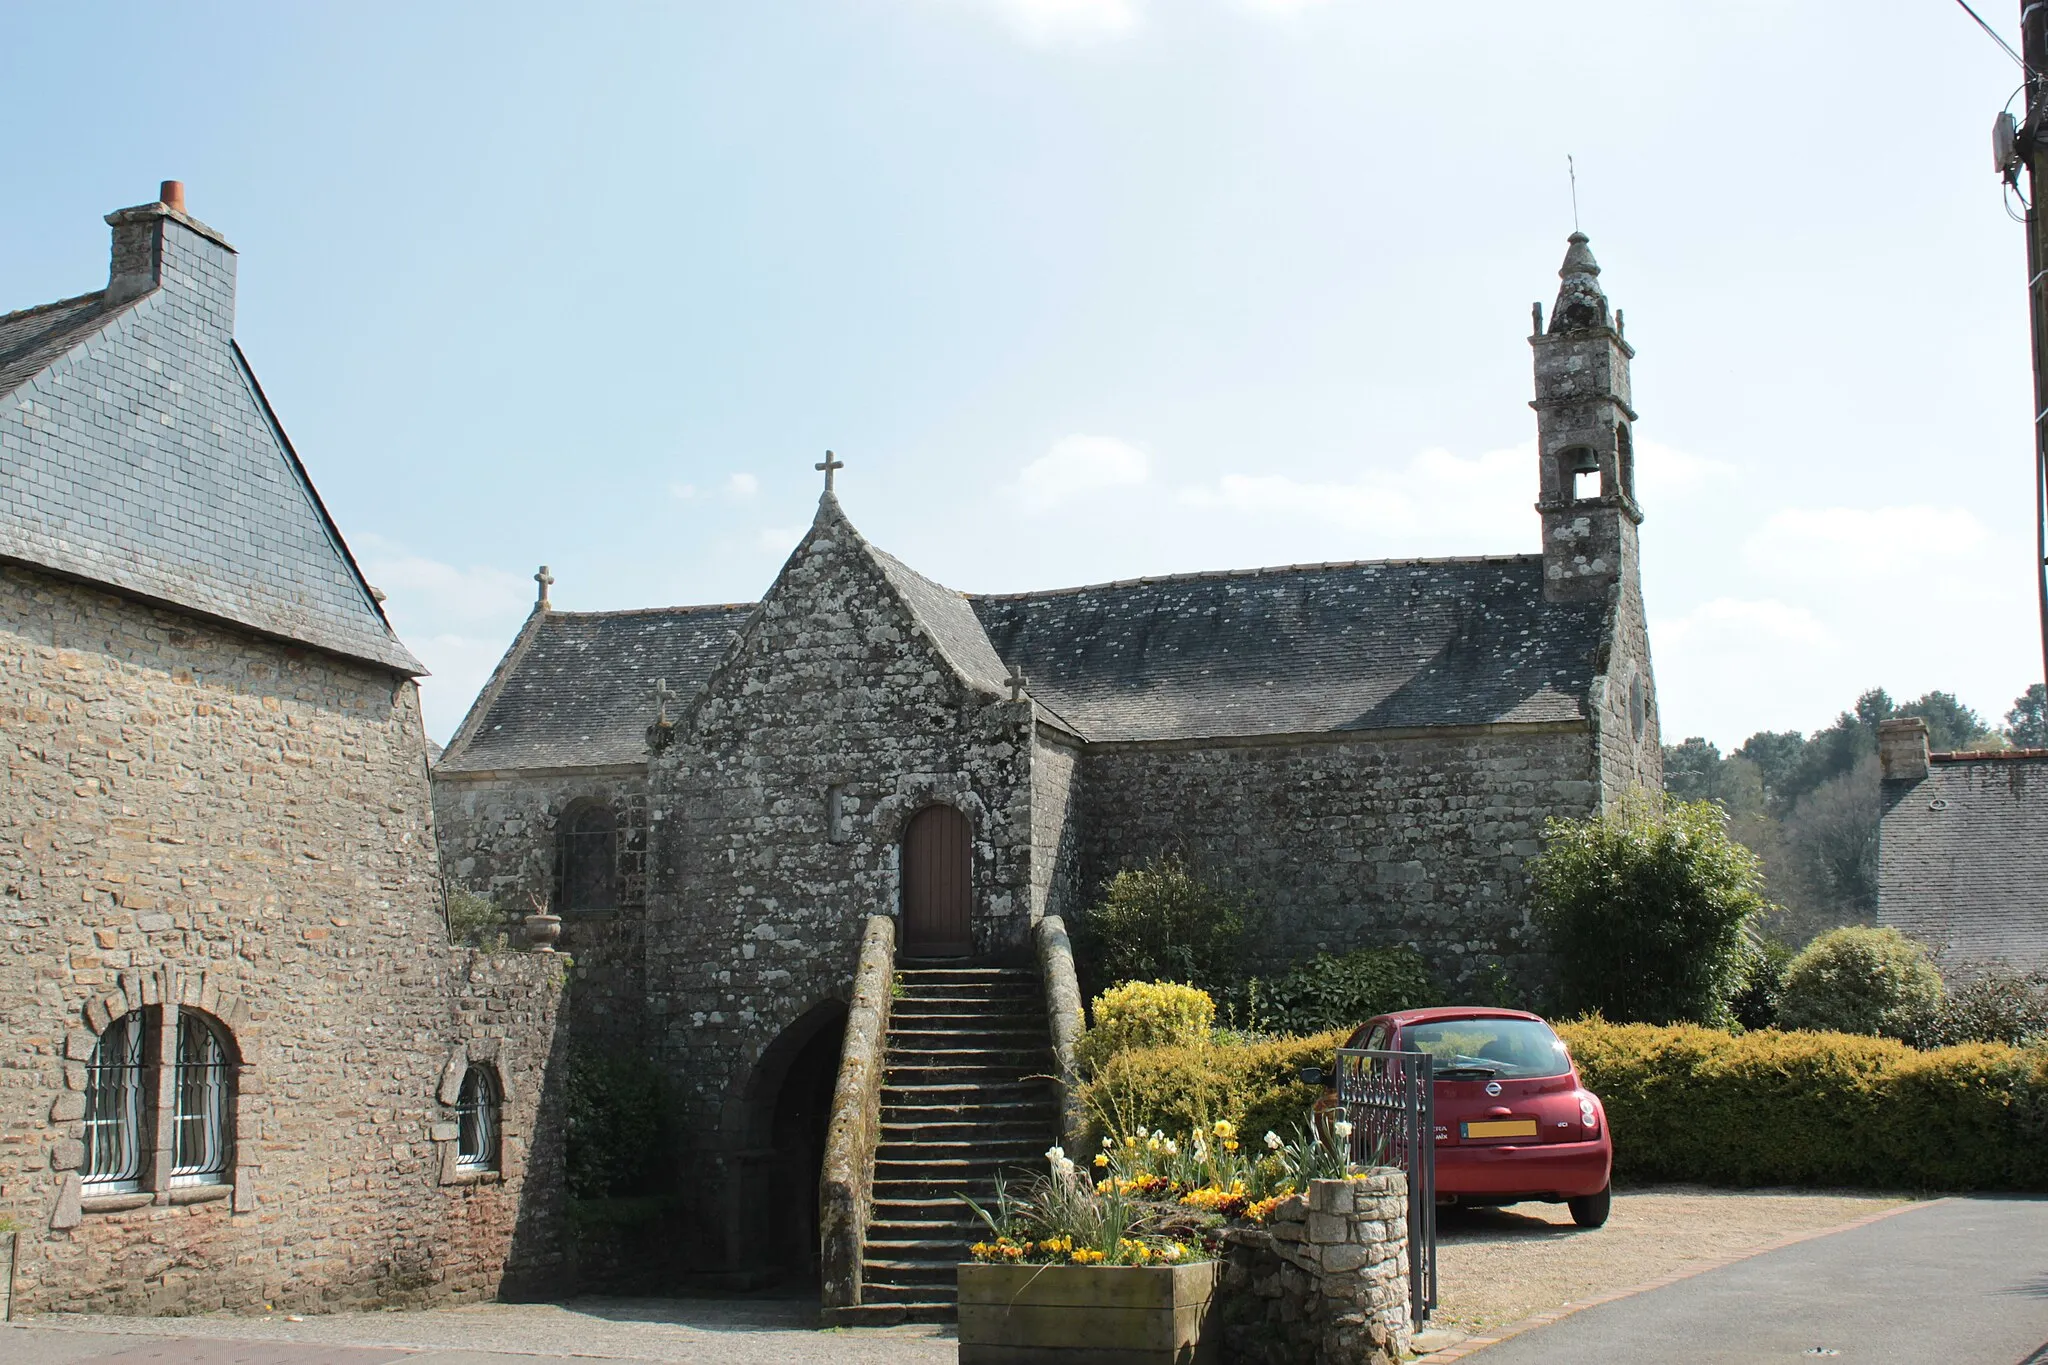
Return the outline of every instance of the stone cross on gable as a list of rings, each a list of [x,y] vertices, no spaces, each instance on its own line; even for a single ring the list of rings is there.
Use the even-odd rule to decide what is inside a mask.
[[[814,465],[815,469],[823,472],[825,476],[825,492],[832,492],[834,488],[834,472],[838,469],[844,467],[844,462],[836,460],[832,451],[828,450],[824,461]]]
[[[555,580],[547,565],[541,565],[534,578],[538,585],[537,610],[551,610],[549,590]]]
[[[1006,680],[1010,688],[1011,693],[1010,700],[1015,701],[1021,700],[1028,683],[1028,679],[1021,669],[1019,665],[1013,662],[1010,666],[1009,674]]]
[[[654,687],[654,693],[657,703],[657,723],[667,722],[667,704],[678,695],[668,685],[665,678],[657,678]]]

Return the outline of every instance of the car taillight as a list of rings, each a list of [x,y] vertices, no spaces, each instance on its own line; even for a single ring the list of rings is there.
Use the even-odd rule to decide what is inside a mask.
[[[1582,1095],[1579,1100],[1582,1124],[1589,1129],[1597,1127],[1598,1117],[1593,1100],[1590,1096]]]

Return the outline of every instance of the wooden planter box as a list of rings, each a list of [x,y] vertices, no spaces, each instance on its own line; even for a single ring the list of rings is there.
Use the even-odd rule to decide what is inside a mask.
[[[1202,1335],[1221,1272],[1221,1262],[1210,1261],[1180,1266],[1129,1267],[962,1264],[958,1267],[959,1365],[1211,1365],[1219,1356],[1217,1334]]]

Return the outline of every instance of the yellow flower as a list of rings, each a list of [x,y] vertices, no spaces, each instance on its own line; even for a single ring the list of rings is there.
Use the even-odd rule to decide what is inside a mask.
[[[1110,1164],[1108,1155],[1105,1153],[1100,1153],[1095,1156],[1093,1164],[1099,1168],[1105,1168]]]
[[[1225,1120],[1218,1120],[1213,1125],[1211,1131],[1215,1137],[1223,1139],[1230,1139],[1235,1137],[1237,1131],[1235,1125]]]

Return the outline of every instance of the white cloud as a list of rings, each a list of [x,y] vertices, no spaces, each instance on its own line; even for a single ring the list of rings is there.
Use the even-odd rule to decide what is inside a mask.
[[[1836,637],[1808,608],[1775,600],[1747,600],[1719,596],[1680,617],[1652,622],[1652,638],[1658,645],[1684,645],[1701,639],[1720,645],[1735,643],[1778,645],[1830,646]]]
[[[1177,496],[1185,506],[1217,510],[1236,519],[1302,526],[1333,527],[1374,537],[1360,544],[1354,558],[1403,553],[1500,553],[1503,547],[1533,541],[1531,510],[1537,478],[1532,443],[1465,458],[1441,449],[1424,450],[1399,469],[1373,472],[1355,481],[1302,480],[1283,475],[1226,474],[1214,483],[1183,488]]]
[[[1145,0],[989,0],[997,15],[1017,34],[1032,43],[1089,42],[1119,37],[1134,30],[1140,23]]]
[[[1145,450],[1128,442],[1109,436],[1074,434],[1055,441],[1046,454],[1022,468],[1010,491],[1031,511],[1044,511],[1080,495],[1112,488],[1145,485],[1151,474],[1151,458]]]
[[[1743,544],[1743,556],[1751,570],[1804,580],[1871,582],[1875,580],[1924,577],[1931,567],[1945,572],[1982,561],[1994,548],[1991,532],[1968,510],[1920,505],[1872,508],[1783,509],[1772,514]],[[1939,561],[1931,563],[1927,550],[1939,545]]]
[[[450,737],[533,606],[537,588],[531,576],[483,564],[463,568],[417,554],[372,534],[355,537],[365,577],[388,595],[384,609],[400,637],[432,673],[420,683],[426,733],[442,743]]]
[[[759,482],[757,477],[749,473],[733,473],[724,482],[724,490],[728,496],[737,499],[753,498],[759,492]]]
[[[669,491],[672,497],[679,500],[692,500],[698,496],[698,490],[694,484],[682,482],[670,482]]]

